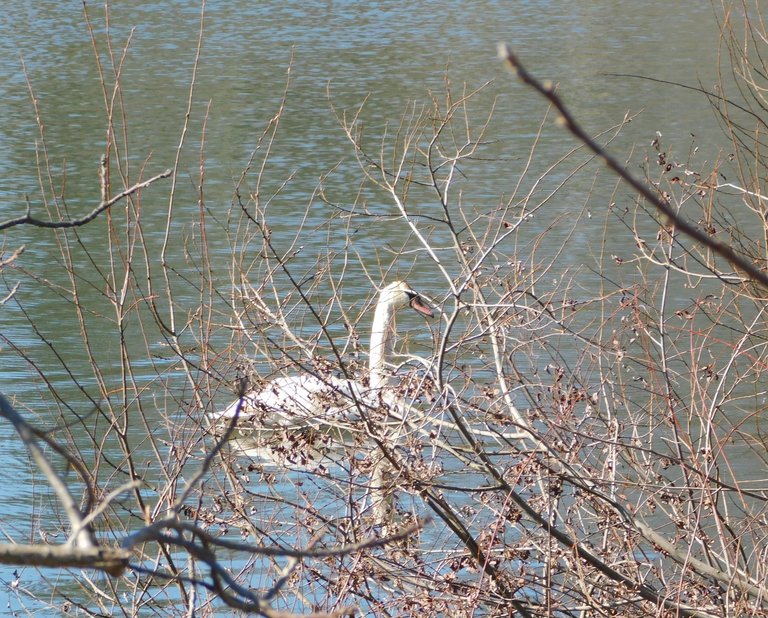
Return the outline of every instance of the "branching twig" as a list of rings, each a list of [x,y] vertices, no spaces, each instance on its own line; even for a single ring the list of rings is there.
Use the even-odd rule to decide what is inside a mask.
[[[682,217],[665,201],[659,198],[656,193],[635,177],[616,159],[590,137],[578,123],[557,94],[554,84],[540,82],[524,68],[517,57],[508,46],[502,43],[498,49],[499,56],[525,85],[529,86],[546,98],[559,111],[561,123],[579,140],[604,161],[607,166],[661,213],[665,217],[674,223],[676,229],[712,250],[723,258],[734,267],[761,284],[764,288],[768,288],[768,275],[750,261],[733,251],[731,247],[718,241]]]
[[[0,544],[0,562],[11,564],[25,564],[39,566],[58,566],[101,569],[115,576],[122,574],[128,561],[129,553],[119,549],[98,547],[93,533],[85,521],[74,499],[66,485],[55,471],[35,441],[36,433],[13,407],[5,396],[0,392],[0,414],[12,423],[38,467],[50,484],[68,516],[72,530],[67,542],[64,546]]]
[[[69,519],[72,533],[66,545],[77,547],[94,548],[96,543],[91,530],[82,526],[83,517],[74,499],[66,485],[55,471],[35,441],[35,433],[23,418],[13,407],[4,395],[0,392],[0,414],[11,422],[40,470],[49,482],[61,503]]]
[[[311,548],[297,549],[241,543],[211,536],[198,526],[175,518],[167,518],[144,527],[124,539],[122,546],[128,550],[143,542],[152,541],[174,544],[178,537],[165,534],[163,530],[172,530],[191,533],[207,545],[212,545],[233,551],[238,551],[249,554],[277,557],[310,558],[321,558],[347,555],[376,547],[380,547],[406,539],[429,523],[429,518],[381,538],[372,538],[362,541],[323,549]]]
[[[102,202],[89,213],[81,218],[64,221],[47,221],[34,218],[31,213],[28,205],[27,209],[27,213],[23,216],[0,222],[0,231],[20,225],[30,225],[36,227],[54,229],[63,229],[79,227],[91,222],[100,214],[108,209],[116,203],[138,191],[149,186],[158,180],[171,176],[171,170],[169,169],[143,182],[137,183],[118,194],[107,200]]]

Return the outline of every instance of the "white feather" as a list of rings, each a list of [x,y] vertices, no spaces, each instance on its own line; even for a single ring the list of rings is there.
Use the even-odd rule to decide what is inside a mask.
[[[373,410],[393,405],[396,399],[389,391],[389,378],[386,367],[387,358],[391,354],[394,331],[394,315],[398,309],[409,306],[425,315],[431,316],[432,312],[419,296],[402,282],[396,282],[383,289],[377,304],[372,327],[369,354],[369,388],[360,382],[329,376],[323,378],[310,374],[279,377],[271,381],[261,389],[250,391],[224,409],[211,415],[212,422],[220,422],[237,416],[239,421],[249,420],[256,426],[262,428],[318,428],[359,421],[361,417],[360,410]]]

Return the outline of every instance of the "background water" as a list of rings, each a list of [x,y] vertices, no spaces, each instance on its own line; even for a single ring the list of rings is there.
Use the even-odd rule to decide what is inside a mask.
[[[202,55],[192,105],[189,137],[182,152],[177,202],[185,205],[173,225],[192,227],[195,220],[202,126],[205,120],[205,196],[209,210],[227,212],[236,182],[268,121],[275,115],[290,77],[285,113],[263,191],[267,194],[285,184],[270,206],[275,242],[289,242],[304,211],[322,221],[326,206],[312,199],[320,177],[335,170],[323,184],[328,198],[342,206],[354,203],[361,174],[335,113],[365,103],[366,128],[376,134],[397,123],[410,104],[419,107],[444,91],[447,78],[455,91],[487,85],[480,101],[497,107],[488,135],[499,161],[487,167],[481,182],[469,180],[465,189],[475,202],[494,201],[514,187],[545,111],[541,99],[511,78],[496,58],[496,43],[506,40],[533,74],[555,81],[571,110],[589,131],[596,132],[617,124],[628,114],[638,114],[611,146],[618,158],[640,157],[658,131],[677,151],[686,152],[694,136],[702,159],[711,161],[728,147],[705,98],[693,91],[638,79],[611,77],[606,73],[635,74],[710,88],[715,82],[719,31],[709,3],[688,3],[683,10],[660,0],[564,3],[545,2],[329,2],[207,2],[205,9]],[[47,1],[6,6],[0,14],[0,192],[2,219],[24,214],[26,198],[42,217],[37,161],[44,151],[29,91],[31,85],[45,129],[45,146],[56,175],[55,186],[72,216],[84,215],[98,203],[97,163],[105,148],[103,97],[87,25],[78,4]],[[109,26],[116,46],[131,38],[123,75],[131,150],[131,178],[157,173],[172,166],[185,113],[201,15],[200,7],[188,2],[142,3],[118,2],[110,7]],[[44,416],[48,407],[28,365],[15,355],[7,341],[23,350],[54,383],[64,375],[16,308],[8,305],[0,307],[0,391],[18,397],[25,407]],[[27,453],[4,424],[0,430],[5,446],[0,456],[3,532],[18,539],[35,488],[22,479],[28,474]],[[71,354],[71,368],[89,373],[71,315],[46,288],[24,285],[18,292],[26,308],[38,316],[45,335]],[[16,227],[3,237],[3,250],[26,246],[20,267],[66,283],[57,246],[47,231]],[[532,235],[583,204],[592,186],[590,174],[561,192],[531,227]],[[398,240],[398,229],[384,224],[356,230],[352,241],[364,261],[375,264],[377,248]],[[542,170],[576,144],[551,122],[543,132],[534,168]],[[160,244],[165,224],[164,203],[150,190],[143,195],[144,226]],[[343,231],[330,236],[322,230],[304,239],[309,265],[323,251],[351,241]],[[593,253],[588,228],[582,242],[571,243],[565,263],[581,264]],[[349,299],[370,297],[368,282],[359,267],[347,278]],[[87,5],[88,14],[105,60],[103,5]],[[227,264],[230,248],[221,230],[211,229],[215,264]],[[83,229],[82,236],[96,260],[108,252],[98,231]],[[410,277],[428,287],[434,276],[416,267]],[[2,567],[0,583],[10,581],[13,569]],[[560,248],[556,232],[543,252]],[[17,279],[6,273],[2,284],[9,290]],[[377,195],[371,193],[369,207],[375,210]],[[596,201],[607,208],[610,195]]]

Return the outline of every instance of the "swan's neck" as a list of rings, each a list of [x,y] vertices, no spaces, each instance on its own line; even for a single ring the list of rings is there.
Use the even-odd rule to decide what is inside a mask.
[[[379,302],[375,311],[371,334],[369,356],[369,362],[370,384],[372,389],[380,389],[386,387],[389,382],[389,378],[386,367],[386,362],[392,352],[394,328],[394,308],[391,302]]]

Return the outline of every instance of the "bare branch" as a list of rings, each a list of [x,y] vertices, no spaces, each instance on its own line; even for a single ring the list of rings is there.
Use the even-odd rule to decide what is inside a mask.
[[[116,203],[138,191],[149,186],[158,180],[169,177],[173,172],[169,169],[145,181],[137,183],[118,194],[107,200],[102,202],[88,214],[81,218],[67,221],[47,221],[34,218],[29,211],[23,216],[13,219],[9,219],[0,223],[0,231],[21,225],[30,225],[36,227],[54,229],[63,229],[79,227],[85,225],[93,220],[100,214],[108,209]]]
[[[114,577],[122,576],[129,563],[132,553],[124,549],[109,547],[73,547],[65,545],[32,545],[0,543],[0,563],[11,565],[19,565],[39,567],[93,569],[105,572]]]
[[[278,557],[309,558],[321,558],[335,556],[344,556],[371,548],[385,546],[406,539],[422,528],[428,523],[428,519],[406,527],[392,534],[379,538],[372,538],[359,542],[321,549],[310,548],[296,549],[240,543],[223,538],[213,537],[198,526],[175,518],[168,518],[151,524],[125,538],[122,544],[123,548],[130,549],[143,542],[154,541],[173,544],[178,537],[166,535],[162,530],[173,530],[190,532],[206,544],[244,553]]]
[[[643,183],[635,178],[622,164],[591,138],[577,122],[557,94],[553,84],[541,82],[525,70],[517,57],[506,44],[500,43],[498,49],[499,57],[506,62],[513,73],[525,84],[531,87],[547,99],[559,111],[561,123],[579,140],[604,161],[607,166],[661,213],[665,217],[672,221],[678,230],[697,241],[725,259],[730,264],[764,287],[768,289],[768,275],[750,261],[739,255],[729,246],[716,240],[696,226],[680,216],[667,202],[661,199]]]
[[[83,526],[83,517],[75,501],[66,485],[55,471],[38,446],[35,440],[35,433],[22,417],[13,407],[5,396],[0,392],[0,414],[11,422],[32,456],[35,462],[50,484],[62,505],[70,521],[72,533],[66,545],[82,548],[96,548],[96,542],[92,532],[89,528]]]
[[[14,251],[7,257],[0,259],[0,269],[10,264],[14,261],[24,252],[25,248],[23,245]]]

